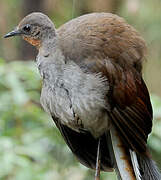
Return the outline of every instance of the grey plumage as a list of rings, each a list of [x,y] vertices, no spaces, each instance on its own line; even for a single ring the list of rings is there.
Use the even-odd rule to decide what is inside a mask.
[[[54,54],[49,54],[46,58],[41,56],[41,49],[40,53],[37,58],[37,64],[44,82],[43,84],[41,96],[41,102],[45,110],[54,116],[59,118],[63,124],[77,131],[82,128],[89,131],[96,137],[98,137],[108,130],[109,125],[107,113],[105,110],[108,108],[108,104],[104,99],[108,91],[108,80],[102,77],[100,73],[91,74],[83,72],[78,65],[71,61],[66,62],[63,56],[57,54],[56,50]],[[56,58],[59,57],[59,59]]]
[[[151,159],[145,156],[139,156],[138,154],[138,159],[140,167],[142,178],[142,180],[161,180],[161,175],[160,171],[157,166],[155,162]]]

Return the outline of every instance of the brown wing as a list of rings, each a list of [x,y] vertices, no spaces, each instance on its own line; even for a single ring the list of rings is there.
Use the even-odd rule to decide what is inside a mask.
[[[144,82],[140,74],[132,66],[122,67],[119,64],[113,63],[110,61],[105,61],[104,66],[103,64],[102,70],[100,69],[103,73],[109,80],[109,82],[111,89],[110,93],[108,94],[107,101],[111,101],[112,110],[108,113],[110,118],[117,129],[126,145],[132,149],[138,152],[146,152],[146,147],[148,135],[151,131],[152,125],[152,109],[151,105],[148,91]]]

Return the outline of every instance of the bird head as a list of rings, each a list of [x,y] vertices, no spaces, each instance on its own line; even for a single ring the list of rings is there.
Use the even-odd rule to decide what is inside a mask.
[[[34,46],[35,46],[38,48],[40,47],[43,41],[47,39],[51,39],[55,37],[56,36],[55,29],[53,22],[47,16],[43,14],[38,12],[33,12],[35,13],[32,13],[23,18],[22,20],[14,30],[8,33],[3,37],[6,38],[14,36],[22,36],[24,40],[25,40]]]

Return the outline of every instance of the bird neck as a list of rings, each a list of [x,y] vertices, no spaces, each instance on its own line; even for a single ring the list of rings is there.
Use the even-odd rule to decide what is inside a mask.
[[[47,63],[52,63],[61,65],[65,64],[65,58],[60,47],[58,41],[59,43],[58,37],[56,36],[52,37],[54,38],[49,39],[45,39],[42,43],[40,49],[39,47],[39,52],[38,57],[42,57],[41,60],[43,57],[43,62],[45,57],[46,64]]]
[[[53,36],[52,38],[49,37],[51,36],[47,37],[44,39],[43,40],[39,49],[39,53],[45,57],[50,56],[48,55],[55,53],[53,52],[58,51],[56,50],[60,48],[58,46],[58,42],[57,38],[58,40],[57,36]]]

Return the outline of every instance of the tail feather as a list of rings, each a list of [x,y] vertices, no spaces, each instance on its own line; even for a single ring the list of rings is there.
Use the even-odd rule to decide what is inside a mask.
[[[140,169],[142,176],[142,180],[161,180],[161,174],[156,164],[153,160],[146,156],[138,156],[138,158]]]
[[[118,135],[117,136],[117,132],[114,127],[111,126],[110,130],[111,138],[111,146],[110,153],[112,158],[113,156],[112,162],[113,160],[113,165],[117,174],[118,178],[118,179],[125,180],[133,180],[137,178],[135,178],[135,174],[133,169],[132,164],[129,158],[130,154],[128,150],[127,152],[126,149],[122,143],[122,142]],[[141,179],[136,179],[138,180],[140,180]]]
[[[141,175],[138,161],[137,156],[135,152],[131,150],[129,150],[132,164],[133,168],[136,178],[136,180],[141,180]]]
[[[131,150],[127,151],[127,148],[123,145],[121,140],[117,134],[117,132],[114,127],[111,127],[110,131],[111,139],[108,139],[108,144],[110,141],[111,145],[112,146],[108,146],[111,147],[110,152],[112,159],[112,163],[114,167],[118,177],[118,179],[125,180],[129,180],[133,179],[140,180],[161,180],[161,174],[155,162],[150,158],[146,155],[141,155]]]

